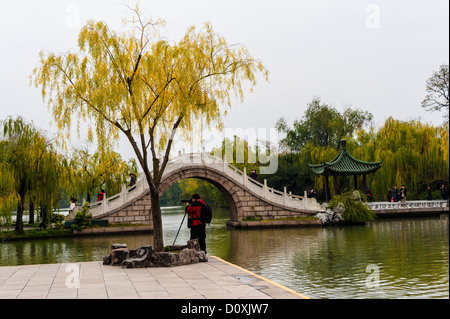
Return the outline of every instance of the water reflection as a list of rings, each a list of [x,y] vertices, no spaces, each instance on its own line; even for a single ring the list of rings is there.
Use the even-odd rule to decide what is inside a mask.
[[[212,224],[207,227],[207,244],[208,254],[217,256],[314,298],[449,298],[449,265],[448,214],[440,218],[397,220],[381,220],[362,226],[318,228],[299,228],[244,230],[232,230],[226,229],[225,223],[229,216],[226,210],[215,210]],[[131,249],[152,243],[152,234],[134,234],[109,236],[59,239],[0,243],[0,265],[10,265],[71,262],[99,260],[109,252],[109,248],[112,243],[126,243]],[[183,217],[183,210],[178,207],[164,210],[163,219],[165,244],[172,244]],[[178,244],[184,243],[190,238],[185,219],[177,239]],[[370,265],[378,271],[377,282],[367,282],[373,274],[366,271]]]
[[[426,297],[449,298],[448,218],[445,219],[427,219],[378,221],[365,226],[298,229],[275,229],[231,232],[230,253],[225,259],[314,298],[397,298]],[[373,265],[379,270],[379,281],[375,287],[366,284],[371,273],[366,272],[368,265]]]

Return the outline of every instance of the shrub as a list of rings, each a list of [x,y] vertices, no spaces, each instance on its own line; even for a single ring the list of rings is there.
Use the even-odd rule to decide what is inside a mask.
[[[369,207],[366,203],[367,202],[367,198],[362,192],[358,191],[352,191],[350,192],[346,192],[340,195],[335,195],[330,201],[327,208],[332,209],[337,208],[340,202],[344,205],[345,209],[342,214],[342,218],[344,219],[344,222],[357,223],[372,221],[375,219],[375,214]]]
[[[62,228],[64,224],[65,216],[62,214],[57,213],[53,213],[51,218],[51,222],[52,224],[54,223],[57,229],[58,228]]]
[[[77,212],[77,213],[74,219],[74,223],[71,225],[71,229],[74,230],[81,230],[85,228],[93,226],[92,225],[92,214],[88,211],[89,206],[89,202],[86,202],[83,206],[82,210]]]

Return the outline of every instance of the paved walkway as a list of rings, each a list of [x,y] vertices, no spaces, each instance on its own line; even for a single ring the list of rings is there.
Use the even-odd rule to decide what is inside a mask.
[[[0,299],[170,299],[304,299],[308,297],[216,257],[209,256],[209,262],[176,267],[156,268],[125,269],[119,266],[104,265],[100,262],[88,262],[69,264],[59,264],[12,266],[0,267]]]

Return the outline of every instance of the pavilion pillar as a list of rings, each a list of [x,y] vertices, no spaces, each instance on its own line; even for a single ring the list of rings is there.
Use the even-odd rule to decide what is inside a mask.
[[[326,174],[322,176],[324,176],[324,181],[325,197],[325,202],[329,202],[329,190],[328,181],[328,177]]]
[[[333,195],[336,195],[338,193],[337,182],[337,176],[335,175],[333,175]]]
[[[357,174],[353,175],[354,183],[354,189],[357,190],[358,189],[357,184],[357,175],[355,175]]]
[[[366,174],[363,174],[363,191],[365,195],[367,192],[367,183]]]

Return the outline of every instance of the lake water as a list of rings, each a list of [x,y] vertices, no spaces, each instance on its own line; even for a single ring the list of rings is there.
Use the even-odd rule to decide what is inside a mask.
[[[251,230],[231,230],[226,228],[225,224],[229,217],[227,210],[215,210],[212,224],[207,227],[207,249],[209,255],[214,255],[288,287],[313,298],[352,298],[449,298],[449,234],[448,213],[438,218],[380,220],[361,226],[257,229]],[[103,256],[109,253],[110,245],[114,243],[125,243],[132,249],[152,243],[152,234],[122,235],[21,241],[0,243],[0,265],[16,265],[73,262],[102,260]],[[163,209],[164,240],[166,245],[172,244],[183,217],[183,209],[179,207]],[[185,220],[177,239],[176,244],[183,244],[190,238]]]

